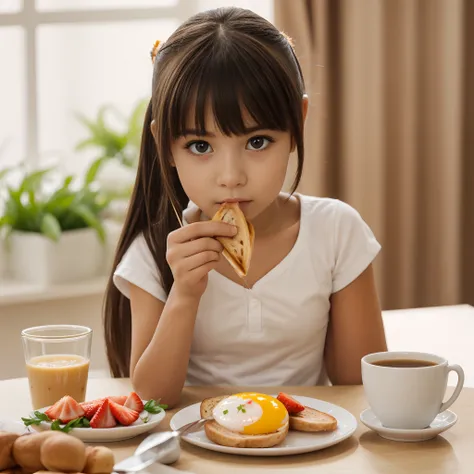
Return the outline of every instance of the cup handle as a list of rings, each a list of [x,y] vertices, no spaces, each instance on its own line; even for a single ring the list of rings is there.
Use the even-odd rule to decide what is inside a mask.
[[[448,374],[452,371],[456,372],[458,376],[458,381],[454,392],[450,398],[445,402],[441,406],[439,412],[440,413],[448,409],[456,400],[460,394],[464,384],[464,378],[465,378],[463,369],[457,363],[452,365],[448,365],[447,368]]]

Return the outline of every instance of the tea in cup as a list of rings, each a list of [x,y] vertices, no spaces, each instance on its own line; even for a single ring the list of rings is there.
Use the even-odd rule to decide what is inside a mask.
[[[33,408],[37,409],[52,405],[65,395],[71,396],[78,402],[85,401],[89,368],[92,337],[92,330],[86,326],[66,325],[49,325],[29,328],[21,331],[27,372]]]
[[[363,386],[371,409],[385,427],[397,429],[422,429],[427,427],[431,424],[438,414],[449,408],[459,396],[464,384],[464,371],[459,365],[449,365],[445,358],[433,354],[418,352],[398,352],[388,351],[370,354],[362,358],[361,362]],[[443,403],[448,381],[449,371],[455,371],[458,376],[458,382],[454,392],[448,400]]]

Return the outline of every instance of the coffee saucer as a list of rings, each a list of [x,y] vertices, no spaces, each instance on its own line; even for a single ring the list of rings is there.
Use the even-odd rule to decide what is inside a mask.
[[[449,410],[447,410],[437,415],[429,427],[422,429],[397,429],[384,427],[370,407],[360,413],[360,419],[363,424],[377,433],[381,437],[392,441],[409,442],[417,442],[429,440],[453,426],[457,421],[457,415]]]

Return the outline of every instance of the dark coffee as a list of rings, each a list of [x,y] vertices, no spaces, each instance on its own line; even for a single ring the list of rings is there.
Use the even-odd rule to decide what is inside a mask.
[[[384,360],[372,362],[373,365],[386,367],[403,368],[415,368],[424,367],[435,366],[438,364],[430,361],[423,360],[409,359],[387,359],[389,360]]]

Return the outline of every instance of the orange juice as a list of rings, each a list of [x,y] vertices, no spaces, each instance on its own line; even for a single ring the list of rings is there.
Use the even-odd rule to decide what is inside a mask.
[[[79,402],[85,401],[89,366],[89,360],[79,355],[62,354],[55,354],[53,355],[42,355],[31,358],[26,365],[30,388],[30,392],[34,409],[45,407],[53,404],[65,395],[69,395]]]

